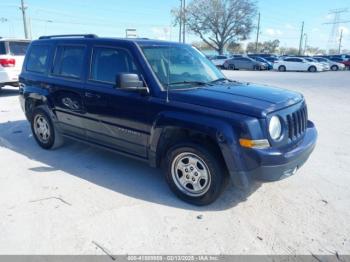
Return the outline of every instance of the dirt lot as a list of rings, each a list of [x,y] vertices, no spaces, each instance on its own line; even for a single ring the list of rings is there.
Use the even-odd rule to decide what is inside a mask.
[[[136,161],[77,143],[68,143],[60,149],[48,152],[40,149],[35,143],[18,102],[17,93],[14,89],[4,91],[0,97],[0,254],[104,254],[95,243],[115,254],[332,254],[350,254],[350,138],[350,72],[305,73],[249,72],[233,71],[226,74],[233,79],[277,86],[302,92],[308,101],[310,118],[315,122],[319,131],[319,141],[315,151],[305,166],[294,176],[279,182],[254,185],[251,192],[242,192],[230,186],[223,196],[211,206],[198,208],[186,204],[175,198],[168,188],[161,172]]]

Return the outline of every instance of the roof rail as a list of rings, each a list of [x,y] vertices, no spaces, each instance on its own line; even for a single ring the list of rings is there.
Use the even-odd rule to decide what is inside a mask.
[[[94,34],[68,34],[66,35],[58,35],[42,36],[38,38],[40,39],[44,39],[61,38],[68,38],[66,37],[71,38],[75,37],[90,38],[97,38],[98,36]]]

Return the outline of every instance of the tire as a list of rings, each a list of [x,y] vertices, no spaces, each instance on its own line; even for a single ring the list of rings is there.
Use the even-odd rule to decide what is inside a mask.
[[[233,65],[228,65],[228,69],[231,70],[235,70],[235,66]]]
[[[39,146],[46,150],[53,149],[57,148],[63,144],[63,138],[54,125],[48,112],[43,106],[38,106],[40,107],[35,108],[32,115],[30,122],[31,122],[31,127],[33,135],[35,139]]]
[[[331,68],[332,71],[338,71],[339,69],[340,68],[336,65],[333,65]]]
[[[317,72],[317,68],[314,66],[310,66],[308,70],[308,71],[313,73],[316,72]]]
[[[208,149],[200,145],[189,142],[187,143],[177,144],[169,149],[166,155],[165,167],[167,183],[172,191],[182,200],[191,204],[199,206],[209,205],[219,197],[224,188],[227,183],[227,176],[223,163]]]
[[[282,72],[286,72],[286,67],[282,65],[280,67],[279,65],[278,71]]]

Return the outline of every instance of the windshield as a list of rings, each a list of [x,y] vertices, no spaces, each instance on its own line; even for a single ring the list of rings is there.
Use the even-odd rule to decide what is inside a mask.
[[[184,46],[146,46],[142,47],[143,53],[160,81],[164,87],[168,86],[170,90],[175,89],[191,88],[226,78],[201,52],[190,46],[182,45]]]

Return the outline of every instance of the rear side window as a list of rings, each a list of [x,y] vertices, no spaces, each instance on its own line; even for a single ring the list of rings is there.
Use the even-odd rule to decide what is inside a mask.
[[[59,46],[56,51],[56,56],[54,64],[53,73],[55,75],[66,77],[80,79],[82,74],[85,50],[85,46]]]
[[[0,55],[4,55],[8,52],[6,52],[5,42],[0,42]]]
[[[24,56],[26,53],[27,47],[28,49],[29,43],[27,42],[9,42],[9,50],[11,55],[20,56]]]
[[[29,71],[39,73],[45,73],[48,60],[49,50],[50,52],[50,48],[49,46],[41,45],[34,45],[36,46],[32,46],[28,55],[26,69]]]
[[[93,53],[91,73],[90,79],[96,81],[104,82],[109,83],[115,84],[117,75],[121,73],[133,73],[138,74],[137,68],[130,54],[126,50],[122,49],[108,48],[98,47],[93,49]]]

